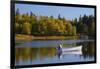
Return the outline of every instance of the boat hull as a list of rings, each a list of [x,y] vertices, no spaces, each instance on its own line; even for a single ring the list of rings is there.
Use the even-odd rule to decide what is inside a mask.
[[[62,51],[81,51],[82,50],[82,46],[83,45],[79,46],[68,48],[62,48]]]
[[[71,54],[82,55],[82,51],[80,50],[76,51],[64,51],[63,50],[62,55]]]

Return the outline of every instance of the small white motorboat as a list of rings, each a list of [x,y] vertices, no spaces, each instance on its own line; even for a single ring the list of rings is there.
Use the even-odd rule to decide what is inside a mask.
[[[77,51],[81,51],[82,49],[82,45],[73,47],[72,46],[70,47],[62,47],[61,43],[57,49],[57,50],[60,54],[60,52],[64,52],[67,51],[65,52]]]
[[[82,55],[82,51],[80,50],[76,51],[64,51],[63,50],[62,55],[71,54],[78,55]]]
[[[72,47],[66,47],[62,48],[62,51],[81,51],[82,49],[82,45],[78,46]]]

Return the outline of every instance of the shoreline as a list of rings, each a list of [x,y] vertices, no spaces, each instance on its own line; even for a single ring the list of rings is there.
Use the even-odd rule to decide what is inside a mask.
[[[59,40],[72,39],[77,39],[79,37],[77,35],[73,36],[39,36],[27,35],[20,34],[16,34],[15,36],[15,40],[30,41],[35,40]]]

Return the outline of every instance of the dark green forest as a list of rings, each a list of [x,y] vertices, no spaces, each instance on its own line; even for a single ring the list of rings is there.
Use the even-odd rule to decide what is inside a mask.
[[[41,16],[37,16],[32,12],[30,10],[30,13],[22,14],[20,14],[20,10],[18,8],[15,12],[15,25],[14,23],[15,27],[15,34],[23,34],[27,35],[40,36],[68,36],[79,35],[83,34],[88,35],[95,35],[95,17],[92,15],[87,16],[87,15],[84,14],[84,16],[79,15],[81,16],[79,18],[75,18],[72,20],[68,20],[64,17],[61,17],[61,14],[58,14],[58,18],[54,18],[51,14],[51,16],[43,16],[39,15]]]

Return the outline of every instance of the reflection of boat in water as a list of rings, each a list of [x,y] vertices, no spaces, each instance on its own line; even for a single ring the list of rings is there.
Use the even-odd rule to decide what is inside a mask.
[[[78,50],[76,51],[68,51],[58,52],[57,55],[60,60],[64,55],[82,55],[82,50]]]

